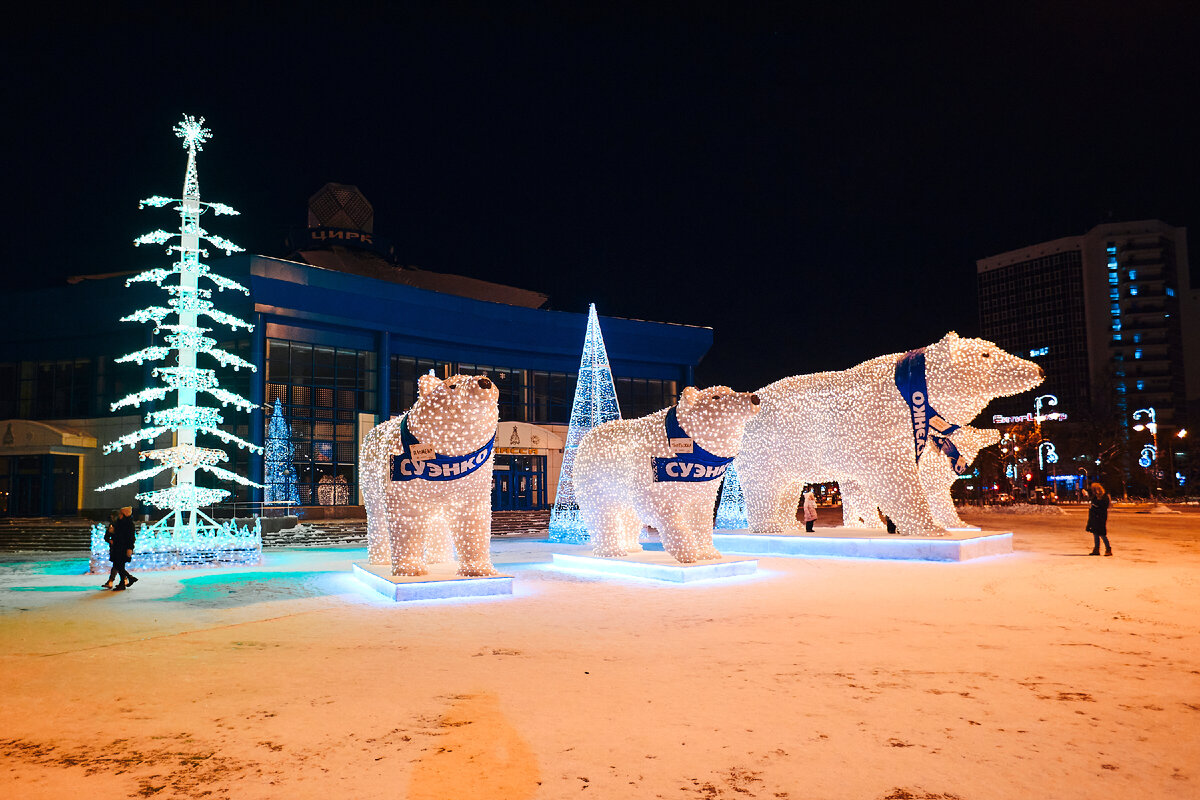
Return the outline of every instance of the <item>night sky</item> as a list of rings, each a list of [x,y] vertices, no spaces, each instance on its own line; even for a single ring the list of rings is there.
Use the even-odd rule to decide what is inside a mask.
[[[184,112],[204,116],[215,134],[200,159],[202,197],[237,207],[244,215],[208,226],[259,254],[283,256],[285,235],[305,222],[307,198],[329,180],[358,186],[375,207],[375,232],[395,242],[401,262],[547,292],[552,308],[582,312],[594,301],[601,314],[712,326],[716,343],[698,371],[698,381],[752,389],[788,374],[849,367],[865,358],[928,344],[950,329],[977,335],[975,259],[1084,230],[1103,221],[1158,217],[1173,225],[1200,226],[1200,63],[1197,16],[1186,4],[1054,3],[992,19],[878,18],[849,12],[750,18],[734,14],[546,16],[530,11],[497,19],[457,12],[346,18],[334,10],[217,20],[195,5],[154,23],[132,17],[4,30],[5,282],[10,288],[55,285],[69,275],[141,268],[157,263],[157,252],[130,246],[135,235],[176,221],[165,211],[136,211],[138,198],[180,192],[185,154],[170,130]]]

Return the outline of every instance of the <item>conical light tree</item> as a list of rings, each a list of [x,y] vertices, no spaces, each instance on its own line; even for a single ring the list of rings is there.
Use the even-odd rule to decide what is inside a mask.
[[[576,452],[584,435],[593,428],[607,421],[620,419],[620,412],[609,362],[599,324],[595,306],[591,303],[569,426],[564,451],[561,471],[549,528],[549,539],[554,542],[585,543],[590,538],[580,519],[572,478]]]
[[[187,115],[174,129],[188,155],[182,198],[150,197],[139,205],[160,208],[174,203],[182,219],[178,233],[158,230],[135,239],[135,245],[168,243],[167,252],[178,256],[172,265],[151,269],[125,281],[127,286],[137,282],[154,282],[170,295],[165,306],[149,306],[125,317],[121,321],[153,323],[155,332],[164,332],[165,346],[154,345],[115,360],[119,362],[167,362],[152,371],[163,385],[149,387],[113,403],[112,410],[156,403],[175,393],[175,403],[169,407],[152,410],[144,417],[147,426],[119,438],[104,447],[106,454],[173,434],[173,446],[142,451],[139,458],[159,463],[102,487],[96,491],[115,489],[173,470],[172,486],[136,494],[141,501],[170,512],[151,529],[191,535],[227,530],[199,509],[225,499],[231,492],[196,485],[197,472],[204,472],[223,480],[253,487],[259,485],[216,464],[229,461],[224,450],[196,446],[198,432],[257,453],[263,449],[219,428],[223,421],[219,408],[197,404],[201,394],[225,407],[249,411],[255,406],[250,401],[220,387],[215,370],[196,366],[201,353],[224,366],[255,371],[255,365],[216,347],[216,340],[205,335],[213,330],[200,325],[201,318],[230,328],[252,330],[251,324],[214,308],[211,289],[200,286],[201,277],[223,291],[228,288],[249,295],[248,288],[214,273],[200,259],[208,254],[201,242],[206,242],[229,255],[243,248],[200,227],[200,217],[206,210],[218,215],[239,213],[224,204],[201,202],[195,157],[211,134],[200,119]]]
[[[290,427],[282,411],[281,401],[276,397],[265,441],[265,481],[264,504],[278,504],[299,505],[299,497],[293,458],[294,454]]]
[[[736,469],[735,464],[730,463],[724,475],[724,479],[716,515],[714,527],[718,529],[733,530],[746,529],[748,525],[745,506],[745,501]]]

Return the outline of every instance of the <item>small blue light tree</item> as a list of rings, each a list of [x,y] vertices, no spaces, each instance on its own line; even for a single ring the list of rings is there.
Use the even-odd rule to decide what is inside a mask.
[[[290,427],[283,413],[280,400],[276,398],[273,407],[265,442],[265,481],[264,504],[275,504],[299,505],[299,499],[295,468],[293,462],[293,447]]]
[[[598,321],[595,305],[591,304],[568,432],[564,449],[562,466],[549,528],[549,540],[553,542],[586,543],[590,538],[580,519],[572,478],[576,451],[584,435],[593,428],[605,422],[621,418],[609,361]]]
[[[714,527],[718,529],[733,530],[746,529],[748,525],[745,506],[745,501],[736,469],[734,463],[730,463],[725,473]]]

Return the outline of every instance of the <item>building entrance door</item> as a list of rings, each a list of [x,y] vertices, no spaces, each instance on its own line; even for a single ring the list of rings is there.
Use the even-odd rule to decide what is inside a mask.
[[[509,510],[540,509],[546,507],[546,457],[527,455],[501,455],[497,454],[493,477],[493,489],[492,506],[493,510]]]
[[[29,517],[77,514],[77,494],[79,475],[79,456],[40,454],[0,457],[0,516]]]

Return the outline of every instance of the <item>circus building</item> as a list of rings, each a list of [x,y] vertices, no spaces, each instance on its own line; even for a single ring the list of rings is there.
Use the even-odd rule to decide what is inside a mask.
[[[245,254],[212,260],[214,270],[251,289],[249,296],[223,294],[221,307],[255,325],[253,331],[219,344],[258,367],[256,372],[222,370],[222,384],[257,404],[252,414],[230,414],[229,432],[262,446],[276,400],[289,425],[300,507],[315,516],[362,504],[357,469],[359,442],[374,425],[403,413],[415,401],[418,377],[431,371],[441,377],[460,372],[487,375],[500,390],[500,423],[496,445],[493,507],[499,510],[548,508],[553,501],[587,321],[587,309],[553,310],[545,294],[500,283],[401,265],[396,246],[375,232],[372,206],[355,186],[327,184],[309,199],[306,225],[291,232],[281,257]],[[117,363],[114,358],[152,344],[157,335],[118,319],[148,301],[152,291],[144,284],[124,285],[129,273],[74,276],[60,287],[4,294],[0,303],[6,321],[0,345],[0,516],[73,515],[110,507],[122,499],[94,492],[95,488],[138,469],[137,451],[104,454],[99,446],[141,426],[141,415],[110,411],[110,404],[149,381],[150,364]],[[601,316],[601,323],[623,417],[640,416],[672,403],[712,344],[711,328]],[[264,457],[238,450],[230,468],[262,483]],[[239,487],[236,504],[261,503],[262,489]],[[90,313],[55,315],[52,329],[47,318],[54,309],[90,309]]]

